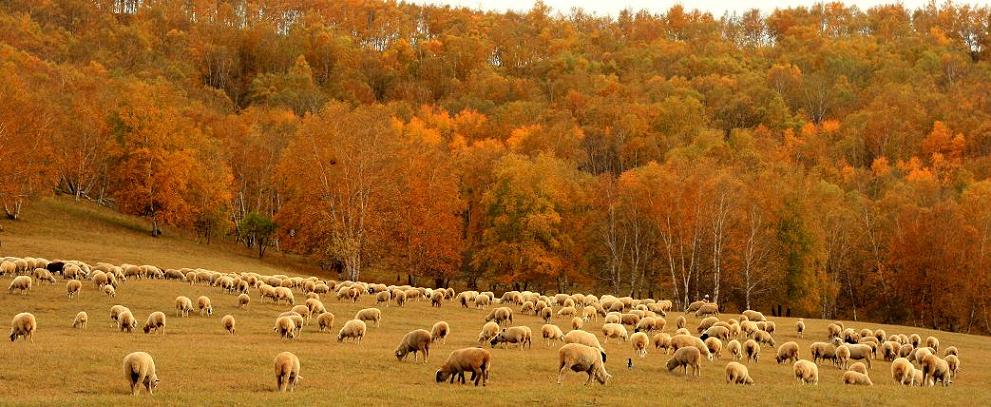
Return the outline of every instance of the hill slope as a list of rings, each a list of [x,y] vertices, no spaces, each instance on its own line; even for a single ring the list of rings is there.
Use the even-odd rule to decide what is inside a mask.
[[[120,364],[125,354],[142,350],[154,355],[161,383],[153,400],[168,405],[252,404],[315,405],[371,402],[377,405],[407,405],[483,403],[490,405],[574,404],[691,405],[842,403],[852,405],[893,405],[918,404],[982,405],[991,402],[991,372],[983,368],[991,362],[991,338],[875,324],[847,322],[848,326],[938,336],[944,346],[959,347],[963,371],[950,388],[901,388],[891,383],[889,362],[875,361],[870,374],[877,385],[871,388],[842,387],[840,369],[820,365],[820,386],[800,386],[793,380],[790,366],[774,364],[774,349],[765,349],[756,365],[749,366],[757,385],[745,387],[725,385],[722,372],[729,355],[703,365],[701,377],[686,377],[663,369],[668,356],[652,348],[645,359],[636,359],[628,343],[609,343],[607,368],[614,377],[607,386],[583,387],[584,374],[565,373],[564,385],[557,385],[557,344],[546,347],[539,336],[542,321],[534,316],[516,315],[515,324],[531,326],[535,334],[532,350],[494,349],[490,384],[485,388],[434,384],[433,373],[452,349],[473,346],[487,310],[463,309],[450,302],[437,309],[425,302],[414,302],[404,307],[383,307],[382,327],[372,327],[361,345],[336,343],[336,331],[319,333],[315,323],[306,327],[301,338],[290,342],[281,341],[271,330],[275,317],[288,307],[261,302],[254,291],[249,309],[237,310],[235,298],[215,288],[170,281],[129,280],[121,286],[115,299],[105,298],[88,281],[79,300],[66,299],[63,284],[36,286],[28,296],[0,293],[0,323],[22,311],[37,315],[40,327],[33,342],[0,342],[0,404],[132,405],[146,402],[146,396],[130,398]],[[23,222],[5,224],[3,255],[80,258],[87,261],[148,262],[170,266],[199,266],[223,270],[274,273],[299,269],[263,262],[217,246],[200,246],[178,237],[151,238],[129,218],[111,216],[93,207],[49,200],[28,211]],[[428,363],[398,362],[391,353],[406,331],[429,327],[438,320],[450,322],[452,333],[445,343],[433,345]],[[292,351],[302,359],[302,381],[294,394],[275,394],[272,360],[279,351]],[[798,341],[804,359],[810,342],[824,338],[827,321],[807,320],[808,332],[804,339],[795,338],[793,318],[777,318],[776,342]],[[175,318],[172,306],[177,295],[211,297],[216,311],[212,317]],[[138,332],[127,334],[109,327],[108,310],[113,303],[129,306],[140,323]],[[374,306],[374,299],[365,295],[358,304],[336,302],[332,297],[323,299],[329,311],[335,314],[337,329],[360,308]],[[168,315],[167,335],[144,335],[139,329],[150,312],[161,310]],[[226,335],[219,322],[224,314],[233,314],[238,320],[237,336]],[[78,311],[89,313],[89,328],[77,331],[69,326]],[[585,329],[601,337],[602,318],[587,323]],[[571,319],[555,318],[552,322],[569,331]],[[672,333],[678,313],[671,313],[665,332]],[[689,315],[688,327],[693,330],[699,319]],[[625,367],[628,357],[633,357],[634,369]]]

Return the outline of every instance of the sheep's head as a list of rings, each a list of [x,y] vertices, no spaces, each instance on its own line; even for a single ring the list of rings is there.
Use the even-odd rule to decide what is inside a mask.
[[[402,361],[406,355],[406,351],[405,353],[402,349],[396,349],[394,352],[394,353],[398,360]]]
[[[155,375],[150,379],[149,384],[151,389],[153,390],[157,388],[160,382],[159,378]]]
[[[599,383],[603,385],[607,384],[608,380],[611,379],[612,375],[608,374],[603,366],[596,370],[595,378]]]
[[[435,374],[435,382],[437,383],[441,383],[446,380],[449,376],[450,378],[450,373],[446,372],[442,369],[438,369]]]
[[[149,334],[151,330],[151,326],[147,326],[147,324],[143,329],[144,333]]]

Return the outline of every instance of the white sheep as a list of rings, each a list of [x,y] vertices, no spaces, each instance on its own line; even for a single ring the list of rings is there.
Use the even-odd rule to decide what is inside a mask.
[[[35,316],[30,313],[19,313],[14,316],[11,322],[11,328],[9,336],[11,342],[14,342],[19,337],[33,342],[33,335],[37,328],[37,322]]]
[[[278,391],[283,392],[288,391],[293,392],[295,387],[302,378],[300,375],[300,362],[297,356],[289,352],[282,352],[275,357],[274,362],[274,367]]]
[[[605,385],[612,376],[606,371],[601,350],[593,347],[577,343],[568,343],[561,347],[559,351],[559,371],[558,384],[562,383],[563,376],[566,371],[583,372],[588,373],[588,378],[585,384],[588,385],[592,384],[593,379],[601,384]]]
[[[72,324],[73,328],[81,329],[85,329],[87,325],[88,321],[88,314],[84,311],[80,311],[75,317]]]
[[[807,360],[803,359],[795,362],[793,365],[794,377],[803,384],[818,384],[818,369],[817,365]]]
[[[157,333],[160,332],[164,335],[165,334],[166,320],[166,316],[163,312],[157,311],[150,314],[143,328],[145,334],[147,334],[153,331]]]
[[[297,324],[290,316],[279,316],[276,320],[273,329],[283,340],[289,339],[293,339],[296,337],[297,329]]]
[[[375,323],[375,327],[379,327],[382,316],[381,311],[377,308],[366,308],[357,312],[354,318],[356,320],[366,321],[370,321]]]
[[[437,342],[446,343],[446,338],[450,332],[450,327],[448,323],[444,321],[439,321],[432,325],[431,332],[431,337],[433,342]],[[435,295],[441,292],[434,292]]]
[[[8,292],[13,294],[14,290],[18,290],[20,295],[25,295],[31,290],[32,286],[32,281],[31,277],[27,276],[18,276],[13,278],[8,288]]]
[[[748,369],[745,365],[732,361],[727,364],[725,369],[726,377],[726,384],[737,384],[754,385],[754,380],[750,377]]]
[[[205,312],[207,316],[212,316],[213,311],[211,299],[205,296],[200,296],[197,300],[197,306],[199,310],[199,313],[202,317]]]
[[[602,333],[604,337],[604,342],[607,343],[610,338],[616,339],[620,339],[624,342],[628,341],[628,333],[625,326],[621,324],[615,323],[607,323],[602,326]]]
[[[670,372],[679,367],[684,367],[684,373],[687,377],[689,367],[693,368],[693,376],[700,376],[701,374],[700,364],[701,358],[701,354],[699,349],[693,346],[689,346],[678,349],[668,361],[665,366]]]
[[[78,298],[80,292],[82,287],[82,283],[78,280],[69,280],[66,284],[66,293],[68,298]]]
[[[367,330],[367,327],[364,321],[358,319],[354,319],[346,322],[339,332],[337,340],[339,343],[344,341],[346,339],[353,339],[359,345]]]
[[[329,312],[325,312],[318,315],[317,320],[320,332],[333,329],[334,324],[335,320],[335,315]]]
[[[188,297],[182,296],[178,296],[175,301],[176,316],[188,317],[189,314],[193,309],[192,301]]]
[[[138,389],[142,386],[146,389],[149,395],[153,395],[153,390],[158,386],[159,382],[154,361],[152,357],[147,353],[143,352],[134,352],[126,356],[123,360],[123,369],[125,376],[128,380],[132,395],[137,395]]]
[[[237,305],[240,309],[245,310],[248,306],[250,302],[250,296],[247,294],[242,293],[238,297],[237,301]]]
[[[851,370],[844,372],[843,377],[843,383],[849,385],[861,385],[874,386],[870,378],[867,374]]]
[[[633,349],[636,354],[641,358],[645,358],[647,354],[647,349],[650,344],[650,339],[646,332],[635,332],[630,338],[630,342]]]
[[[137,325],[137,321],[129,309],[125,309],[118,314],[117,319],[117,327],[121,332],[125,332],[131,333]]]
[[[562,331],[557,325],[551,324],[544,324],[541,329],[543,339],[545,340],[545,345],[549,346],[554,341],[563,341],[564,337],[564,333]]]
[[[228,314],[222,317],[221,323],[227,333],[234,336],[236,329],[236,321],[233,315]]]
[[[891,371],[892,379],[897,383],[903,385],[915,385],[915,369],[911,362],[908,359],[899,357],[892,362]]]

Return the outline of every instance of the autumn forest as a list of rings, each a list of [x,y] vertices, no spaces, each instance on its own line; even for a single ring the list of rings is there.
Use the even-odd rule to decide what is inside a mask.
[[[575,10],[562,14],[539,3],[525,13],[500,13],[372,0],[274,1],[248,0],[13,0],[0,2],[0,196],[7,222],[16,222],[22,207],[56,194],[94,202],[147,219],[150,234],[182,229],[207,241],[222,239],[250,247],[259,257],[276,251],[301,255],[349,280],[371,270],[385,271],[403,283],[492,289],[575,290],[670,299],[680,304],[708,295],[729,310],[777,308],[795,316],[870,320],[968,332],[991,331],[991,8],[938,3],[914,10],[895,5],[864,10],[840,4],[716,16],[677,6],[661,14],[632,11],[605,18]]]

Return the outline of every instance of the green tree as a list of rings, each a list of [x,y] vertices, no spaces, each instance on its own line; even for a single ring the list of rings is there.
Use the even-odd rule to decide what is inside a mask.
[[[276,230],[277,226],[271,218],[265,215],[254,212],[249,212],[241,221],[238,225],[239,236],[247,247],[251,248],[252,246],[257,247],[259,258],[263,257],[266,249],[269,245],[271,238]]]

